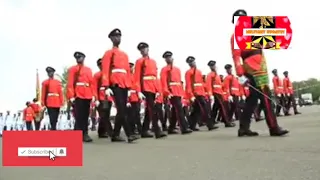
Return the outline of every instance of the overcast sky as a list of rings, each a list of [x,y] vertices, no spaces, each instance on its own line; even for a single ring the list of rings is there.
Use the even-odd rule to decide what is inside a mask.
[[[283,1],[270,0],[264,4],[249,0],[227,0],[221,1],[201,0],[89,0],[0,0],[0,7],[0,60],[1,64],[0,77],[1,82],[0,105],[0,111],[20,109],[24,107],[25,102],[35,97],[36,69],[39,69],[41,81],[46,78],[45,67],[49,65],[55,67],[58,73],[62,72],[63,67],[73,65],[75,61],[72,54],[76,51],[83,51],[87,57],[85,63],[96,71],[95,62],[111,45],[107,35],[114,28],[121,28],[123,35],[123,41],[120,48],[127,52],[132,63],[140,56],[136,48],[137,44],[142,41],[149,42],[151,57],[157,60],[159,69],[165,64],[161,56],[164,51],[169,50],[174,53],[175,63],[181,67],[183,73],[188,67],[185,61],[187,56],[192,55],[196,57],[198,65],[204,72],[208,72],[207,64],[208,60],[217,60],[220,73],[224,73],[223,66],[227,63],[232,63],[230,48],[230,36],[233,30],[231,22],[232,13],[239,8],[246,9],[249,15],[288,15],[291,21],[293,30],[293,38],[290,50],[266,52],[270,72],[275,67],[281,72],[288,70],[292,80],[300,80],[312,77],[319,77],[319,64],[315,65],[318,55],[309,52],[318,52],[319,43],[319,37],[315,34],[320,32],[318,8],[315,1],[309,1],[304,8],[300,9],[302,1],[281,0]]]

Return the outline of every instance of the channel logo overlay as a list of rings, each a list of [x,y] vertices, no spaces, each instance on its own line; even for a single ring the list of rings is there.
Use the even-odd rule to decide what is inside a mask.
[[[292,37],[292,32],[290,20],[287,16],[236,16],[235,19],[235,25],[234,38],[236,43],[234,43],[234,48],[243,50],[258,49],[270,49],[272,50],[289,49]]]
[[[2,147],[3,149],[2,154],[3,166],[70,166],[83,166],[83,152],[82,131],[4,131],[2,139]]]

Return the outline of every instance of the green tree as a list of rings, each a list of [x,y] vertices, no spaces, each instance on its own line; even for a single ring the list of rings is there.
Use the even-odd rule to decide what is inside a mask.
[[[313,101],[317,101],[319,99],[320,95],[320,81],[318,79],[314,78],[309,78],[308,80],[298,81],[293,82],[293,88],[294,86],[296,96],[298,97],[302,96],[300,95],[306,93],[311,93],[313,97]]]

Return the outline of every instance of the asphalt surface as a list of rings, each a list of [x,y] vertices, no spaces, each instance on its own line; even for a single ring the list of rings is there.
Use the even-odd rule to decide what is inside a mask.
[[[110,143],[108,139],[98,139],[93,135],[95,142],[92,144],[84,144],[84,166],[76,168],[56,168],[52,167],[24,168],[14,168],[0,167],[0,180],[149,180],[253,180],[316,180],[320,179],[320,106],[314,106],[301,108],[302,115],[279,118],[279,124],[291,130],[290,136],[282,137],[269,137],[265,122],[253,123],[252,129],[259,131],[261,135],[259,137],[241,138],[236,137],[237,128],[227,129],[221,127],[218,131],[210,132],[205,131],[183,136],[181,135],[175,135],[162,140],[148,139],[143,139],[134,144],[130,144],[122,143],[118,144]]]

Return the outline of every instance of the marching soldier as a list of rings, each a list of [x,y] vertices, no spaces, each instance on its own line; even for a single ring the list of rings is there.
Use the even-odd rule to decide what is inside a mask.
[[[39,100],[36,98],[34,98],[33,101],[34,102],[29,105],[32,107],[32,108],[35,114],[35,120],[34,118],[35,122],[34,120],[35,131],[36,130],[38,131],[40,129],[41,119],[42,121],[41,116],[41,112],[42,108],[41,107],[38,103]]]
[[[164,96],[168,98],[172,106],[171,111],[172,116],[168,132],[174,132],[175,130],[176,125],[176,121],[178,121],[181,133],[184,134],[188,134],[192,132],[188,127],[186,116],[183,109],[182,103],[184,95],[183,85],[181,82],[181,72],[179,68],[173,65],[173,63],[172,52],[168,51],[164,52],[163,57],[168,65],[161,69],[160,77],[161,83],[163,90]]]
[[[93,83],[95,88],[94,88],[97,93],[97,100],[100,102],[96,102],[95,105],[98,111],[99,116],[98,133],[98,137],[101,138],[108,138],[108,134],[111,137],[113,133],[113,129],[109,117],[110,119],[110,114],[112,106],[112,98],[113,97],[109,96],[106,97],[105,92],[105,88],[102,84],[102,70],[101,72],[102,66],[101,68],[102,59],[98,59],[97,61],[97,65],[99,69],[99,72],[94,73]]]
[[[269,97],[271,96],[271,92],[269,86],[269,80],[266,61],[263,54],[261,49],[253,50],[244,50],[234,49],[234,35],[232,35],[231,40],[231,45],[232,55],[237,74],[239,77],[240,84],[248,84],[250,88],[250,93],[246,100],[246,105],[242,114],[240,118],[240,127],[238,131],[238,136],[258,136],[258,133],[250,130],[251,117],[255,107],[259,98],[264,107],[264,111],[266,116],[266,120],[269,130],[271,136],[282,136],[290,132],[279,127],[276,116],[273,111],[272,106],[272,102]],[[237,10],[233,15],[232,23],[234,23],[234,16],[247,16],[246,10]],[[261,92],[257,92],[258,89]]]
[[[233,127],[236,125],[235,124],[231,122],[231,118],[228,113],[229,110],[227,102],[223,100],[223,84],[222,84],[220,76],[216,73],[216,62],[212,60],[208,62],[208,66],[209,66],[211,71],[207,76],[206,87],[207,87],[210,98],[214,103],[211,111],[211,115],[212,121],[215,121],[217,117],[219,111],[221,115],[222,121],[223,122],[225,123],[225,127]]]
[[[233,115],[235,115],[235,119],[237,119],[237,121],[241,114],[239,106],[240,87],[238,79],[232,74],[232,65],[228,64],[224,66],[228,75],[225,77],[224,82],[225,89],[228,95],[228,99],[230,104],[229,115],[229,116],[232,120]]]
[[[286,114],[287,114],[287,111],[285,107],[286,107],[285,102],[284,91],[282,81],[281,81],[279,76],[278,75],[277,69],[273,69],[272,72],[274,76],[272,82],[273,80],[273,87],[275,95],[276,98],[278,103],[276,107],[276,115],[279,116],[280,116],[281,107],[283,109],[283,113]]]
[[[142,57],[136,61],[135,68],[135,81],[138,87],[139,97],[145,98],[146,103],[145,116],[142,129],[142,133],[141,137],[148,138],[153,137],[149,130],[150,122],[152,122],[152,126],[154,129],[155,138],[162,138],[167,136],[160,128],[158,124],[158,119],[155,112],[155,100],[160,94],[157,84],[157,66],[156,61],[150,58],[148,52],[149,54],[149,44],[142,42],[138,44],[137,49],[141,52]]]
[[[42,106],[46,108],[49,116],[51,130],[56,130],[56,125],[58,120],[60,109],[60,108],[63,104],[64,101],[62,91],[62,87],[61,82],[55,79],[54,78],[55,69],[51,67],[47,67],[46,70],[48,77],[48,79],[43,81],[42,84],[42,88],[41,92],[42,92],[41,102]]]
[[[113,44],[113,48],[105,52],[105,53],[102,59],[102,86],[106,88],[105,93],[108,96],[113,96],[114,98],[115,107],[117,108],[117,113],[115,118],[115,122],[114,129],[111,140],[113,142],[121,142],[125,141],[120,135],[121,126],[123,127],[126,135],[128,143],[132,142],[138,139],[137,137],[131,134],[130,127],[126,119],[127,115],[127,106],[128,90],[132,88],[132,84],[130,80],[131,75],[130,71],[128,55],[124,52],[119,49],[119,46],[121,42],[121,32],[119,29],[115,29],[110,32],[108,36]]]
[[[191,129],[195,131],[196,131],[200,130],[196,128],[196,126],[198,118],[202,117],[206,123],[207,126],[209,131],[214,130],[212,129],[217,129],[209,115],[209,111],[205,97],[206,94],[202,77],[202,73],[198,68],[197,70],[195,59],[193,56],[189,56],[185,61],[189,64],[190,68],[185,74],[186,92],[189,98],[192,102],[192,105],[193,111],[191,112],[190,119],[191,122],[189,124]]]
[[[88,128],[89,122],[88,122],[90,111],[90,104],[95,101],[96,96],[96,92],[93,85],[93,76],[91,68],[84,65],[84,61],[86,56],[81,52],[75,52],[74,55],[77,65],[70,67],[68,71],[67,88],[67,97],[70,102],[74,104],[75,116],[75,130],[81,130],[83,134],[83,142],[92,142],[91,138],[88,134]]]
[[[131,130],[133,134],[136,134],[137,131],[141,136],[142,132],[142,126],[140,116],[141,105],[141,101],[139,98],[137,90],[137,86],[134,79],[134,63],[130,63],[131,77],[132,87],[128,94],[128,100],[127,104],[128,110],[128,118],[127,116],[128,121],[131,126]]]
[[[30,102],[26,102],[26,106],[27,106],[23,111],[23,120],[24,120],[26,124],[26,128],[28,132],[29,131],[33,130],[32,126],[32,122],[33,122],[35,118],[35,114]]]
[[[298,112],[296,102],[294,97],[293,88],[292,84],[288,76],[288,71],[284,71],[284,73],[283,73],[285,77],[283,80],[284,92],[286,95],[287,100],[286,109],[287,113],[284,115],[290,115],[289,113],[291,105],[293,107],[294,113],[295,115],[300,114],[302,113]]]

